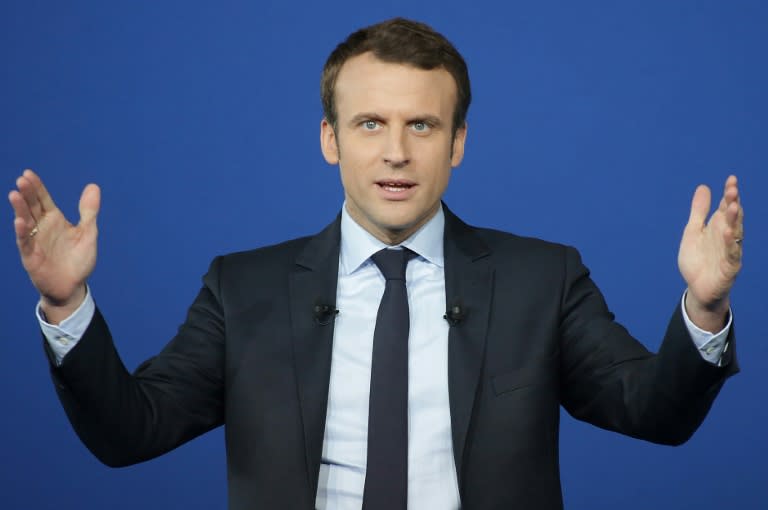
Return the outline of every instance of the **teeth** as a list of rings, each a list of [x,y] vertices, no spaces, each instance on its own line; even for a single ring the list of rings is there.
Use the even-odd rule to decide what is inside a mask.
[[[382,186],[385,190],[395,192],[399,192],[407,190],[409,188],[408,186],[390,185],[382,185]]]

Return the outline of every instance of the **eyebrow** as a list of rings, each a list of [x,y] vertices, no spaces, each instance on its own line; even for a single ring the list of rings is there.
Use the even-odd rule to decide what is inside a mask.
[[[429,114],[424,114],[411,117],[407,121],[407,125],[416,122],[424,122],[436,127],[440,127],[444,124],[439,117]],[[385,120],[383,116],[374,112],[362,112],[353,116],[349,123],[350,127],[356,125],[366,120],[383,121]]]

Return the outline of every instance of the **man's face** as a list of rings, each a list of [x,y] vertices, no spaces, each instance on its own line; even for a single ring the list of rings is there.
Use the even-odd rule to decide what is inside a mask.
[[[423,70],[411,66],[380,61],[369,52],[350,59],[341,67],[335,86],[337,124],[335,129],[324,119],[321,124],[321,144],[324,156],[330,164],[339,164],[348,212],[355,221],[377,238],[388,244],[400,243],[426,223],[437,211],[453,167],[459,164],[463,156],[466,129],[463,125],[452,137],[452,119],[457,92],[453,77],[445,69]]]

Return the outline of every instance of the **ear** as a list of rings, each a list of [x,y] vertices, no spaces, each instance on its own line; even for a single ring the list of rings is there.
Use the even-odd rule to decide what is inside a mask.
[[[465,121],[462,126],[456,130],[453,141],[451,156],[451,167],[458,167],[464,157],[464,150],[467,133],[467,124]]]
[[[339,163],[339,153],[336,135],[333,127],[324,116],[321,122],[320,136],[321,150],[326,161],[331,165],[335,165]]]

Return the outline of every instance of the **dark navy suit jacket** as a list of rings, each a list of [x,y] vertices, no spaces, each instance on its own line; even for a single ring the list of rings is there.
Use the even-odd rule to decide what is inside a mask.
[[[575,249],[564,246],[467,225],[446,209],[445,246],[446,307],[460,301],[466,316],[449,330],[449,395],[454,454],[463,509],[558,509],[562,507],[558,460],[559,406],[574,416],[603,428],[660,443],[679,444],[689,438],[705,416],[725,379],[737,371],[733,333],[721,368],[705,362],[692,343],[677,305],[658,355],[650,353],[616,322]],[[74,428],[89,449],[108,466],[122,466],[153,458],[219,425],[226,425],[230,509],[312,509],[315,500],[326,415],[334,322],[324,325],[315,320],[314,305],[335,302],[340,240],[339,218],[319,234],[269,247],[215,258],[177,336],[155,357],[145,362],[132,375],[123,367],[102,314],[98,310],[81,341],[52,372],[57,391]]]

